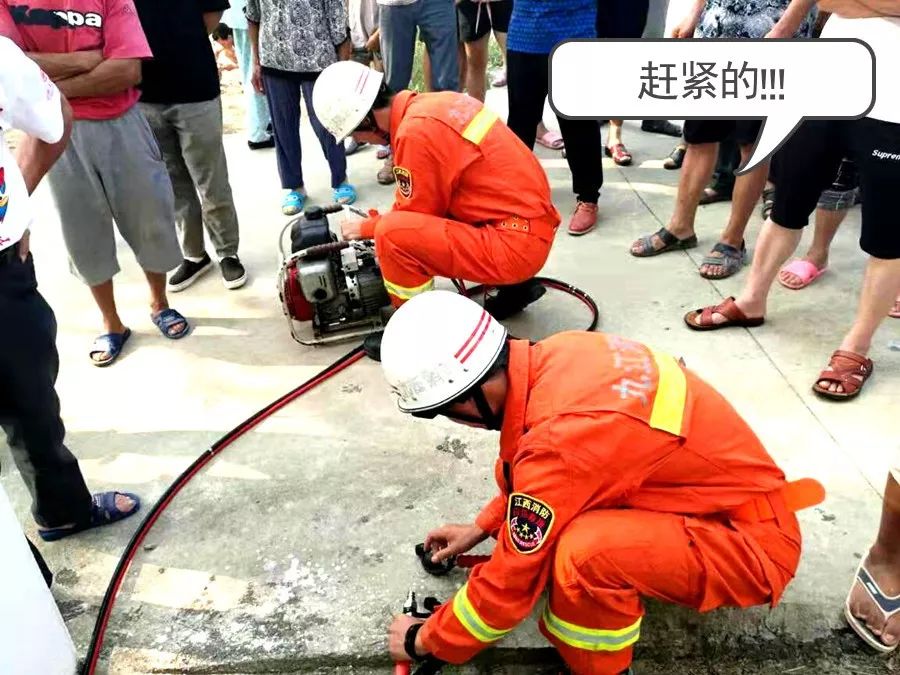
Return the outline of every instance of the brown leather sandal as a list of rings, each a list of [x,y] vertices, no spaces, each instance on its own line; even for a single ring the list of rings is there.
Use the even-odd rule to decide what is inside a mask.
[[[831,357],[829,364],[830,370],[823,370],[812,387],[813,391],[820,396],[833,400],[842,401],[856,397],[861,391],[864,385],[874,370],[874,364],[872,360],[855,353],[841,350],[836,350]],[[832,392],[827,388],[832,384],[840,384],[843,388],[843,392]],[[823,381],[826,385],[822,386]]]
[[[689,328],[699,331],[709,331],[732,327],[739,327],[748,328],[762,326],[765,321],[764,317],[747,317],[741,309],[736,305],[734,297],[730,297],[720,304],[688,312],[683,318]],[[713,323],[713,313],[719,313],[727,319],[721,323]]]

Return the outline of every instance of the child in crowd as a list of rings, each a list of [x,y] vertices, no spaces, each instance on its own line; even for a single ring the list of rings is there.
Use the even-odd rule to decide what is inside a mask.
[[[211,35],[212,42],[220,77],[223,72],[238,69],[238,63],[233,40],[233,33],[230,27],[224,23],[220,23],[216,28]]]

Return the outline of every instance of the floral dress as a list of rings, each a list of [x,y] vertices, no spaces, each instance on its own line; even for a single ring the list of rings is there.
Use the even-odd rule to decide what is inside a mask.
[[[694,36],[700,38],[763,38],[774,26],[790,4],[790,0],[706,0],[706,4]],[[811,37],[815,24],[817,11],[814,7],[804,19],[794,37],[799,38]]]

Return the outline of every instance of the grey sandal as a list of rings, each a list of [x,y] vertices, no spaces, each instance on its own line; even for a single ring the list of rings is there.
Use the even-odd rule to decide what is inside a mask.
[[[691,249],[696,247],[698,242],[696,235],[692,235],[681,240],[665,228],[662,228],[653,234],[642,237],[636,242],[639,246],[639,251],[635,252],[632,248],[631,254],[636,257],[650,257],[671,251]],[[655,250],[652,239],[655,235],[664,243],[663,247]]]
[[[721,253],[721,256],[709,255],[703,258],[702,265],[708,265],[724,268],[724,274],[714,275],[701,271],[700,274],[703,278],[714,280],[718,280],[728,278],[741,270],[746,260],[746,246],[742,243],[741,249],[719,242],[712,248],[712,253]]]

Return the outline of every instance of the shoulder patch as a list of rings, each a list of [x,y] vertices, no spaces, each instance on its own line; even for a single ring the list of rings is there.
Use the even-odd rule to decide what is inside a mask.
[[[542,547],[553,525],[554,515],[553,509],[546,504],[526,494],[520,493],[512,493],[509,498],[507,518],[510,540],[514,548],[519,552],[526,555],[534,553]]]
[[[413,191],[412,175],[408,169],[396,165],[393,170],[397,182],[398,190],[401,196],[407,199],[411,198]]]

